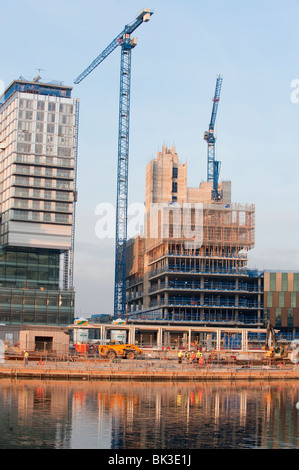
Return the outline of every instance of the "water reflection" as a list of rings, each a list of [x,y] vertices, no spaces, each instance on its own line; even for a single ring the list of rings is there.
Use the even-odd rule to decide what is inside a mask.
[[[142,449],[263,448],[298,448],[299,440],[298,426],[299,414],[296,404],[299,400],[299,391],[298,382],[260,383],[253,382],[235,383],[208,383],[192,384],[101,382],[69,382],[10,380],[2,379],[0,383],[0,448],[39,448]]]

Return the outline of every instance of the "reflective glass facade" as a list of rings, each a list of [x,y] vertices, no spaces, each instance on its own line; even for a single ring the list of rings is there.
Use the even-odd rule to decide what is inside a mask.
[[[36,290],[32,289],[28,290],[13,288],[0,288],[0,323],[16,325],[30,324],[33,325],[67,325],[73,322],[74,312],[74,292],[45,290]]]
[[[0,287],[14,287],[28,289],[59,289],[59,275],[60,253],[53,250],[34,250],[28,251],[12,249],[6,249],[0,248]]]
[[[1,219],[0,228],[0,323],[19,325],[49,325],[64,326],[73,322],[74,314],[73,266],[74,230],[74,211],[76,199],[76,157],[77,153],[76,138],[79,107],[79,100],[71,98],[71,88],[58,83],[41,83],[38,76],[34,83],[22,79],[16,80],[9,86],[0,99],[0,208]]]

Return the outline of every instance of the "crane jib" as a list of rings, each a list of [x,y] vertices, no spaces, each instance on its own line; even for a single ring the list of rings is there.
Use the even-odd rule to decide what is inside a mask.
[[[130,34],[134,31],[145,21],[149,21],[149,16],[153,14],[153,12],[148,10],[143,10],[137,18],[132,24],[126,25],[122,32],[112,41],[94,61],[74,80],[74,83],[77,84],[79,83],[90,73],[106,58],[110,55],[117,46],[122,45],[123,41],[122,40],[125,34]]]

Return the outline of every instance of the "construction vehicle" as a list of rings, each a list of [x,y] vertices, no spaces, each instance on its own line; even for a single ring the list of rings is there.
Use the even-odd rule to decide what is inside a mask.
[[[143,353],[142,349],[141,349],[136,346],[132,344],[126,344],[118,342],[110,342],[110,344],[103,345],[99,345],[98,348],[99,355],[105,358],[112,359],[117,358],[115,357],[121,358],[134,359],[138,356],[142,355]]]
[[[272,325],[271,326],[270,320],[267,325],[265,346],[262,349],[266,350],[264,362],[280,361],[284,362],[289,362],[288,349],[286,345],[278,345],[276,335]]]

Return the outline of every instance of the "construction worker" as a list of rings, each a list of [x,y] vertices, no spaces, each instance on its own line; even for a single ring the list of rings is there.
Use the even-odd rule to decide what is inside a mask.
[[[186,361],[188,364],[190,355],[189,351],[186,351],[185,354]]]
[[[199,363],[199,360],[201,356],[201,351],[199,350],[197,350],[196,357],[196,362]]]
[[[192,364],[195,362],[196,356],[195,352],[193,351],[191,355],[190,362]]]
[[[178,363],[181,364],[182,362],[183,353],[184,352],[180,351],[178,353]]]
[[[28,358],[29,354],[26,350],[24,353],[24,360],[26,366],[28,363]]]

